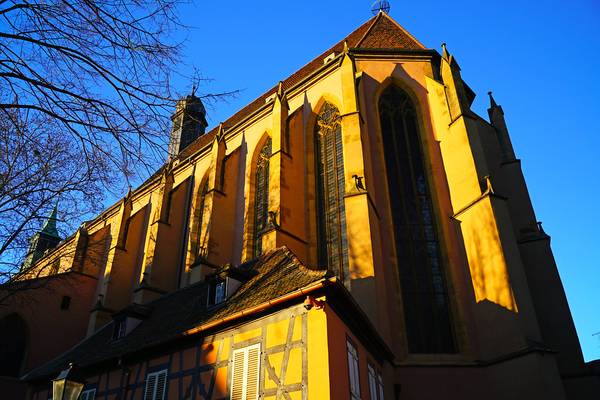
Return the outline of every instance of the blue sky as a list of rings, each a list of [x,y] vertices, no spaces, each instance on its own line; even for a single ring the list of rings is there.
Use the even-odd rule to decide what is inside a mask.
[[[492,90],[497,101],[503,107],[516,152],[520,158],[537,216],[552,239],[552,246],[572,311],[586,360],[600,359],[600,336],[591,336],[600,330],[600,245],[597,225],[600,221],[599,194],[600,100],[600,52],[600,3],[596,0],[523,2],[510,0],[490,2],[460,0],[448,2],[429,1],[411,2],[391,1],[391,16],[428,47],[438,49],[444,40],[461,65],[463,77],[477,94],[473,109],[487,119],[487,91]],[[208,109],[210,126],[214,126],[335,43],[371,17],[371,1],[322,1],[306,0],[302,2],[265,1],[245,2],[202,2],[186,7],[183,22],[195,28],[189,33],[184,62],[197,68],[207,78],[213,79],[199,91],[214,92],[241,89],[238,98],[218,103]]]

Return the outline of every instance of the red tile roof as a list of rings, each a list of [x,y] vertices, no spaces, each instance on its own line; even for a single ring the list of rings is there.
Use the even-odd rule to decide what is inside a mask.
[[[283,88],[287,91],[324,65],[323,59],[333,52],[337,55],[343,51],[345,41],[349,48],[386,49],[421,50],[426,48],[386,14],[380,13],[359,27],[335,45],[298,70],[282,82]],[[265,99],[277,92],[278,84],[244,107],[224,122],[223,126],[228,129],[240,122],[265,105]],[[185,159],[212,142],[218,131],[218,126],[197,139],[181,152],[179,159]]]

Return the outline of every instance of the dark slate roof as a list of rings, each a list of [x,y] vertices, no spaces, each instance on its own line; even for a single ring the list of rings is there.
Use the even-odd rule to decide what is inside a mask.
[[[351,33],[335,45],[317,57],[281,82],[284,90],[288,90],[324,65],[324,59],[333,52],[337,55],[343,51],[345,41],[349,48],[378,49],[426,50],[426,48],[385,13],[379,13]],[[245,119],[265,105],[265,99],[277,92],[279,83],[236,113],[223,123],[225,129],[233,126]],[[198,138],[182,151],[179,158],[185,159],[212,142],[218,131],[218,126]]]
[[[122,339],[112,340],[114,324],[110,323],[65,353],[26,374],[23,379],[30,381],[56,375],[72,361],[80,367],[88,367],[170,341],[182,336],[187,330],[228,317],[238,312],[264,303],[305,287],[326,277],[327,272],[322,270],[312,270],[303,266],[293,253],[285,247],[281,247],[265,254],[255,261],[241,265],[239,269],[245,270],[253,276],[247,281],[225,302],[216,307],[207,307],[207,284],[203,282],[195,284],[163,296],[143,307],[147,310],[147,316],[135,329]]]

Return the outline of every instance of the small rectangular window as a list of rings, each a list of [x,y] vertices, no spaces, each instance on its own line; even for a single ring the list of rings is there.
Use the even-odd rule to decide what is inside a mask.
[[[371,400],[384,400],[383,387],[383,382],[381,374],[373,365],[369,363],[368,366],[368,373],[369,389]]]
[[[347,339],[347,354],[349,373],[350,390],[351,398],[358,400],[360,399],[360,379],[358,357],[358,353],[354,345]]]
[[[232,364],[231,391],[230,400],[258,400],[259,385],[260,363],[261,349],[260,344],[255,344],[244,348],[235,350],[232,355]]]
[[[147,374],[145,391],[143,400],[164,400],[166,391],[167,375],[168,371],[166,369],[156,372]]]
[[[93,400],[95,399],[96,389],[91,389],[87,390],[84,390],[81,394],[79,398],[81,400]]]
[[[370,363],[368,366],[368,375],[369,391],[371,400],[379,400],[378,397],[378,390],[376,373],[374,368]]]
[[[71,301],[71,297],[69,296],[63,296],[61,302],[60,310],[68,310],[70,306]]]

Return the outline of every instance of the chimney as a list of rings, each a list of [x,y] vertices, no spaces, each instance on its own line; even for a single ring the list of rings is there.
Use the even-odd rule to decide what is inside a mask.
[[[171,134],[169,146],[169,158],[175,157],[192,142],[197,138],[204,134],[207,126],[206,115],[206,111],[201,100],[193,93],[177,101],[176,110],[171,119],[173,123],[173,128]]]

